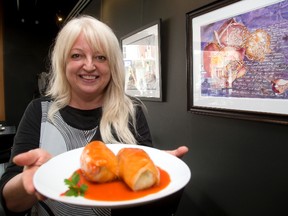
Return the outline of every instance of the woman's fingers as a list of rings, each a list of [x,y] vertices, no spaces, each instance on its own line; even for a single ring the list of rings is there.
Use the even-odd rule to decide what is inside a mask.
[[[44,200],[48,198],[44,196],[36,191],[35,196],[36,194],[37,199],[40,200],[44,201]]]
[[[36,192],[33,182],[33,178],[35,173],[39,167],[38,166],[34,166],[32,167],[25,167],[24,172],[23,170],[22,177],[23,185],[27,193],[31,195],[35,193]]]
[[[181,146],[176,149],[174,150],[168,150],[165,152],[167,152],[175,156],[180,158],[184,156],[189,150],[187,146]]]
[[[24,153],[18,155],[13,158],[13,162],[20,166],[39,166],[48,161],[51,157],[51,155],[47,152],[43,150],[38,148],[39,149],[34,149]]]

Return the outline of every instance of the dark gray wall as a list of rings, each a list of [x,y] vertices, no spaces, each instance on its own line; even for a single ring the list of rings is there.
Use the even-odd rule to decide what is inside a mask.
[[[36,24],[27,18],[25,22],[21,22],[21,18],[18,13],[15,13],[17,6],[17,2],[4,1],[4,9],[3,13],[4,21],[4,33],[3,37],[4,41],[4,64],[5,96],[6,124],[11,125],[15,125],[17,126],[27,105],[37,93],[37,74],[48,70],[48,51],[58,31],[58,27],[53,22],[49,24],[40,22],[39,24]]]
[[[35,29],[30,29],[24,27],[24,29],[13,30],[7,29],[5,36],[5,42],[4,46],[5,48],[4,57],[5,61],[4,65],[5,93],[6,116],[7,124],[12,125],[17,125],[27,105],[37,93],[37,74],[47,70],[47,62],[48,47],[52,42],[52,38],[49,40],[42,35]],[[36,49],[32,47],[37,47]]]
[[[186,37],[186,13],[205,5],[214,2],[210,0],[120,0],[102,0],[101,19],[111,27],[119,38],[157,19],[162,18],[162,65],[164,102],[145,102],[149,112],[148,120],[150,125],[156,147],[162,149],[173,149],[180,145],[187,145],[190,149],[189,153],[182,158],[190,167],[192,174],[191,180],[187,186],[179,207],[177,216],[223,215],[232,216],[260,216],[288,215],[287,203],[288,199],[288,154],[287,126],[275,124],[197,115],[187,112],[186,61],[185,41]],[[88,6],[90,14],[94,9]]]

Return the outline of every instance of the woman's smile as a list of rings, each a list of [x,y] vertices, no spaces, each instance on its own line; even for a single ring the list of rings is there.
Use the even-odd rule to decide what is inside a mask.
[[[97,75],[79,75],[80,77],[81,78],[85,80],[94,80],[99,78],[101,76]]]

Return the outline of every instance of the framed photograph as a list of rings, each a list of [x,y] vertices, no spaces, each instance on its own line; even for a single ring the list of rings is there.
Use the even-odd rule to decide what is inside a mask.
[[[288,124],[288,4],[288,0],[222,0],[210,4],[186,14],[187,40],[187,62],[188,110],[194,113],[208,115],[215,115],[225,117]]]
[[[161,69],[161,55],[160,29],[161,21],[160,19],[131,33],[121,38],[121,42],[125,67],[126,76],[125,77],[125,92],[129,95],[137,97],[143,100],[162,101],[162,96]]]

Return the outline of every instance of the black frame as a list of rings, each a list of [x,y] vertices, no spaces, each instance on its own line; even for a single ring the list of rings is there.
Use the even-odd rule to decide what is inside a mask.
[[[161,63],[161,19],[152,22],[142,27],[137,29],[130,33],[124,36],[120,39],[126,71],[125,84],[125,92],[130,95],[138,98],[142,100],[153,101],[163,101],[162,92],[162,86]],[[149,37],[156,44],[155,48],[157,53],[155,60],[156,64],[148,67],[149,69],[152,68],[152,70],[156,68],[155,72],[156,76],[152,71],[152,77],[156,77],[156,87],[145,87],[140,95],[138,90],[135,90],[136,93],[133,93],[133,90],[126,90],[127,80],[127,66],[125,61],[125,57],[127,54],[124,46],[126,41],[130,44],[126,44],[126,46],[132,44],[143,43],[147,38],[149,41]],[[151,29],[156,30],[156,34],[155,35],[148,33]],[[143,61],[151,61],[146,59]],[[154,94],[158,94],[158,96],[152,95]],[[144,96],[143,94],[144,91]]]
[[[242,0],[219,0],[209,4],[195,10],[191,11],[186,14],[186,45],[187,67],[187,110],[192,113],[196,114],[221,117],[228,118],[240,119],[257,121],[262,122],[266,122],[283,124],[288,125],[288,115],[284,114],[277,114],[266,112],[245,111],[234,109],[213,108],[211,107],[197,106],[194,104],[193,91],[194,86],[193,77],[193,52],[194,54],[193,45],[194,40],[193,35],[192,19],[197,17],[201,15],[205,14],[223,7],[231,5],[241,1]]]

